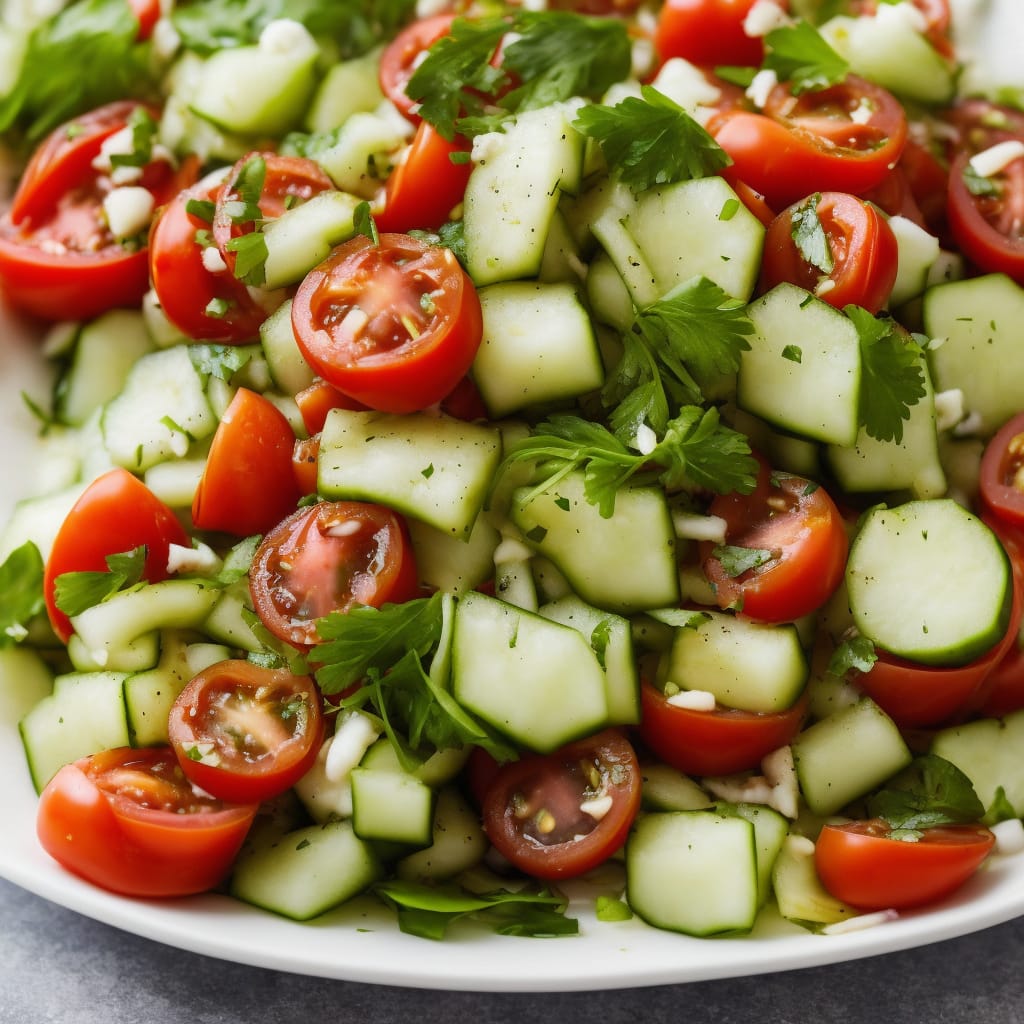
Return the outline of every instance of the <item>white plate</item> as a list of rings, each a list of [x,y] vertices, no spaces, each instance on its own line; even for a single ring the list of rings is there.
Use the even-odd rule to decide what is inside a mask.
[[[306,924],[293,923],[219,895],[164,902],[123,899],[92,887],[63,871],[40,849],[34,834],[35,799],[16,726],[22,710],[0,690],[0,778],[4,779],[4,827],[0,835],[0,874],[23,887],[92,918],[177,947],[242,963],[340,979],[418,987],[502,991],[592,990],[720,978],[812,966],[894,951],[971,932],[1024,914],[1024,855],[995,861],[941,909],[906,916],[874,928],[838,936],[816,936],[767,915],[751,937],[699,940],[650,929],[638,921],[597,923],[589,909],[593,900],[579,899],[570,910],[582,923],[579,937],[543,940],[495,936],[468,924],[457,926],[443,943],[401,935],[390,916],[371,899],[363,899]],[[32,487],[34,423],[19,395],[24,388],[38,396],[45,394],[45,375],[28,334],[0,310],[0,478],[7,482],[0,494],[0,516],[5,517],[12,500]]]

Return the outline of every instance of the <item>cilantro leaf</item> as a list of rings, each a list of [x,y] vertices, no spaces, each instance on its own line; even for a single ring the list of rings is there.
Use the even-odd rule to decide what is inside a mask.
[[[373,885],[374,894],[397,912],[400,930],[409,934],[436,940],[443,938],[450,924],[466,916],[491,924],[499,934],[535,937],[578,934],[578,921],[565,917],[566,901],[545,889],[497,890],[478,895],[453,884],[435,886],[397,880],[390,880]]]
[[[817,208],[821,200],[821,193],[816,193],[805,200],[794,209],[791,218],[791,237],[804,261],[827,275],[833,271],[835,264],[830,242],[818,216]]]
[[[643,85],[640,98],[628,97],[613,106],[592,105],[581,108],[573,125],[583,134],[598,141],[609,167],[633,192],[641,192],[653,186],[709,176],[733,162],[702,126],[673,101],[651,86]]]
[[[23,128],[29,140],[36,140],[75,115],[125,97],[147,98],[155,92],[155,81],[148,57],[149,46],[137,44],[138,22],[126,0],[78,0],[41,24],[31,33],[16,81],[0,102],[0,133],[15,127]]]
[[[265,235],[258,229],[230,239],[226,244],[226,249],[235,254],[234,277],[252,287],[261,287],[266,281],[266,263],[269,253]]]
[[[924,376],[921,364],[922,351],[919,345],[903,333],[891,319],[874,317],[867,310],[848,304],[843,310],[857,328],[860,341],[862,376],[860,388],[859,418],[869,436],[881,441],[903,442],[903,421],[909,419],[910,409],[925,396]]]
[[[804,91],[822,89],[837,84],[844,79],[849,69],[848,63],[829,45],[817,30],[807,21],[800,19],[792,25],[776,28],[765,35],[766,55],[763,64],[764,68],[775,71],[781,81],[791,82],[792,93],[798,94]]]
[[[73,617],[102,602],[122,589],[133,586],[142,579],[148,549],[143,545],[130,551],[106,556],[108,571],[86,571],[65,573],[56,577],[55,600],[57,608],[66,615]]]
[[[130,115],[126,126],[131,133],[132,145],[131,153],[113,153],[110,159],[112,167],[124,166],[143,167],[152,160],[152,150],[158,134],[158,124],[146,109],[140,106],[135,108]]]
[[[259,346],[239,346],[215,344],[195,344],[188,346],[187,350],[193,366],[197,371],[205,376],[211,376],[227,382],[252,359],[260,351]]]
[[[363,201],[357,205],[353,217],[353,224],[356,235],[366,236],[374,246],[379,245],[379,235],[375,220],[371,212],[371,208],[369,202]]]
[[[18,642],[26,636],[26,627],[30,620],[43,611],[45,604],[43,593],[43,562],[38,549],[32,542],[26,542],[10,553],[0,568],[0,645],[0,649]]]
[[[955,765],[934,754],[927,754],[916,758],[906,769],[886,784],[885,788],[868,798],[867,807],[870,816],[884,819],[894,830],[917,830],[939,825],[975,822],[983,817],[985,810],[969,778]]]
[[[868,638],[859,634],[841,642],[832,653],[826,671],[831,675],[842,678],[850,671],[869,672],[877,659],[873,642]]]
[[[732,545],[720,545],[713,548],[712,555],[719,561],[726,576],[733,578],[737,577],[748,571],[759,567],[778,557],[779,552],[775,550],[754,548]]]
[[[963,168],[962,179],[969,193],[976,196],[1000,196],[1000,190],[996,182],[990,178],[979,174],[974,169],[970,162],[967,162]]]

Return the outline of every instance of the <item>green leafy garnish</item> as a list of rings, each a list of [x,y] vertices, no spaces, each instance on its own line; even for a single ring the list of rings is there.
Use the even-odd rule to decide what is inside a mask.
[[[532,937],[549,937],[578,934],[578,921],[565,917],[566,901],[545,889],[512,891],[502,889],[478,895],[452,884],[437,887],[396,880],[378,883],[371,890],[384,902],[396,910],[400,929],[409,934],[436,940],[442,939],[450,925],[461,918],[471,917],[492,926],[499,934]]]
[[[242,540],[232,547],[224,558],[220,568],[214,580],[218,584],[222,586],[229,586],[247,576],[251,565],[253,556],[259,545],[261,539],[260,535],[253,535]]]
[[[860,388],[859,419],[869,436],[881,441],[902,442],[904,421],[909,419],[911,408],[925,396],[924,376],[921,364],[922,351],[919,345],[905,334],[891,319],[875,317],[860,307],[848,304],[843,310],[857,328],[860,341],[862,376]]]
[[[699,123],[677,104],[650,85],[641,87],[641,97],[628,97],[613,106],[591,105],[582,108],[573,124],[582,134],[597,140],[611,170],[636,193],[654,186],[709,176],[729,165],[733,161]]]
[[[884,819],[894,830],[919,830],[938,825],[975,822],[983,817],[985,810],[969,778],[955,765],[934,754],[926,754],[918,757],[902,772],[888,782],[884,788],[867,799],[867,809],[870,816]]]
[[[976,196],[999,196],[1000,190],[996,183],[990,178],[982,175],[975,171],[971,163],[967,162],[963,168],[962,179],[969,193]]]
[[[733,545],[719,545],[713,549],[712,554],[719,562],[726,577],[735,578],[750,570],[766,564],[772,560],[779,557],[779,550],[752,548]]]
[[[258,229],[230,239],[224,248],[235,254],[234,277],[251,287],[261,287],[266,281],[265,265],[268,255],[266,236]]]
[[[238,346],[215,344],[194,344],[186,347],[193,366],[197,371],[205,376],[211,376],[227,382],[252,359],[260,351],[258,346]]]
[[[869,672],[877,659],[873,642],[867,637],[860,635],[855,635],[839,644],[832,653],[827,668],[829,674],[841,678],[851,671],[863,672]]]
[[[990,826],[999,822],[1019,818],[1020,816],[1006,795],[1004,787],[998,786],[992,801],[981,820],[985,825]]]
[[[818,216],[817,208],[821,200],[821,193],[816,193],[805,200],[794,209],[791,218],[791,237],[804,261],[827,275],[833,271],[835,264],[830,242]]]
[[[135,108],[129,116],[127,126],[131,134],[132,148],[130,152],[111,154],[110,161],[112,167],[129,166],[142,168],[151,161],[153,146],[158,134],[158,124],[144,107],[139,106]]]
[[[358,204],[353,215],[353,223],[355,234],[365,236],[375,246],[379,244],[379,235],[375,220],[372,215],[370,204],[364,200]]]
[[[266,161],[260,154],[253,154],[242,164],[234,180],[230,185],[224,205],[224,210],[234,224],[241,225],[250,223],[260,224],[264,218],[258,202],[262,196],[266,177]]]
[[[766,55],[762,67],[775,71],[780,81],[791,82],[792,93],[797,94],[805,91],[822,89],[840,83],[849,71],[848,63],[829,45],[817,30],[807,21],[800,19],[792,25],[774,29],[765,36]]]
[[[613,896],[601,895],[596,898],[595,905],[595,915],[597,920],[605,922],[615,922],[633,919],[633,912],[626,902]]]
[[[45,608],[43,592],[43,562],[38,549],[32,542],[26,542],[10,553],[0,568],[0,645],[0,649],[21,641],[25,637],[27,624]]]
[[[65,573],[57,576],[55,584],[55,602],[58,609],[69,617],[73,617],[102,602],[120,590],[133,586],[141,580],[145,567],[147,550],[144,545],[127,552],[112,554],[106,557],[107,571],[85,571]]]

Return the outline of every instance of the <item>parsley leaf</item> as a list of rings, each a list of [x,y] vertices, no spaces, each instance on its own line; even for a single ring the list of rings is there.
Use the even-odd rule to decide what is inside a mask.
[[[266,262],[269,253],[265,235],[258,229],[230,239],[226,244],[226,249],[235,254],[235,265],[233,271],[235,278],[252,287],[260,287],[266,282]]]
[[[805,200],[794,209],[791,216],[791,237],[804,261],[827,275],[833,271],[835,264],[830,242],[818,216],[817,208],[821,200],[821,193],[816,193]]]
[[[357,205],[353,215],[353,224],[356,235],[362,235],[369,239],[374,246],[379,245],[379,235],[375,220],[371,212],[371,208],[369,202],[363,201]]]
[[[888,782],[883,789],[868,798],[867,807],[870,816],[884,819],[894,830],[918,830],[938,825],[976,822],[984,815],[985,809],[977,795],[969,778],[955,765],[934,754],[927,754],[917,758],[902,772]]]
[[[598,141],[607,163],[614,173],[635,192],[641,192],[653,186],[709,176],[733,162],[702,126],[673,101],[651,86],[643,85],[641,98],[628,97],[613,106],[593,105],[582,107],[572,125],[583,134]]]
[[[822,89],[839,83],[844,79],[849,69],[848,63],[829,45],[817,30],[807,21],[801,19],[792,25],[774,29],[765,36],[766,55],[763,64],[764,68],[774,70],[781,81],[789,81],[794,95],[809,90]]]
[[[867,637],[860,635],[856,635],[844,641],[837,646],[831,655],[827,668],[829,674],[841,678],[851,671],[857,671],[862,673],[870,671],[877,658],[873,642]]]
[[[102,602],[122,589],[133,586],[142,579],[148,549],[144,545],[127,552],[112,554],[106,557],[108,571],[85,571],[65,573],[56,577],[55,600],[57,608],[66,615],[73,617]]]
[[[140,106],[135,108],[130,115],[126,126],[131,133],[132,149],[129,153],[113,153],[110,159],[112,167],[124,166],[143,167],[152,160],[152,149],[158,133],[158,124],[145,108]]]
[[[732,545],[720,545],[713,548],[712,555],[719,561],[726,576],[733,578],[737,577],[748,571],[759,567],[778,557],[778,550],[754,548]]]
[[[963,168],[962,179],[969,193],[976,196],[996,196],[1000,195],[1000,189],[992,179],[979,174],[974,169],[969,161]]]
[[[260,351],[259,346],[240,346],[216,344],[196,344],[186,347],[193,366],[197,371],[205,376],[211,376],[227,382]]]
[[[155,91],[154,75],[148,59],[148,46],[137,44],[138,22],[125,0],[78,0],[33,30],[15,83],[0,101],[0,133],[17,126],[24,129],[29,139],[36,140],[75,115],[125,97],[147,98]]]
[[[44,610],[45,605],[43,593],[43,562],[38,549],[32,542],[26,542],[10,553],[0,568],[0,645],[0,650],[25,638],[27,623]]]
[[[479,895],[452,884],[437,886],[391,879],[377,884],[371,889],[380,899],[397,912],[399,927],[404,932],[425,938],[441,940],[450,924],[466,916],[491,924],[499,934],[533,937],[578,934],[578,921],[565,917],[566,901],[545,889],[496,890]]]
[[[843,309],[857,328],[860,341],[862,371],[859,417],[868,435],[880,441],[903,442],[903,421],[909,419],[910,409],[925,396],[924,376],[921,364],[922,351],[919,345],[903,333],[891,319],[877,318],[858,306],[848,305]]]

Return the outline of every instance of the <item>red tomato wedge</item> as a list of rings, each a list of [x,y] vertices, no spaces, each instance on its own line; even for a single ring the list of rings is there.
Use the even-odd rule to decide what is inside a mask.
[[[659,56],[663,61],[673,57],[681,57],[695,64],[709,66],[725,65],[746,66],[760,66],[764,56],[764,45],[761,37],[748,35],[744,29],[744,22],[757,0],[667,0],[660,10],[654,41]],[[789,0],[783,0],[777,5],[787,11]]]

